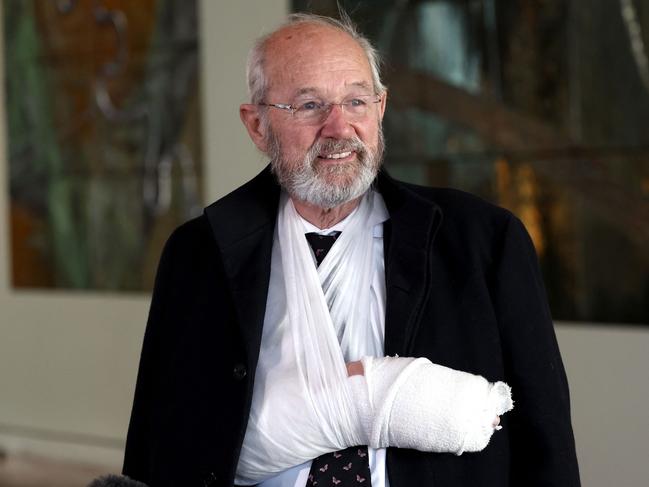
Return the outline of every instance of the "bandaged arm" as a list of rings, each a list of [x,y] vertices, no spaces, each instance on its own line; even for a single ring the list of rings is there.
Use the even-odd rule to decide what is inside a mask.
[[[496,417],[511,409],[512,403],[508,386],[502,383],[491,384],[482,377],[436,365],[423,358],[362,358],[364,374],[345,378],[341,385],[347,388],[350,406],[338,415],[330,415],[328,422],[314,413],[314,403],[320,401],[327,405],[331,395],[326,392],[312,396],[302,391],[296,369],[288,371],[283,380],[269,380],[263,390],[265,394],[264,408],[249,420],[255,425],[247,431],[238,464],[236,479],[236,485],[253,485],[277,473],[326,453],[358,445],[367,445],[374,448],[391,447],[409,448],[429,452],[449,452],[460,454],[465,451],[479,451],[487,445],[494,431],[493,422]]]
[[[513,408],[510,389],[504,382],[490,383],[483,377],[437,365],[424,358],[385,357],[381,358],[366,357],[362,359],[364,375],[353,375],[347,379],[368,446],[375,448],[390,447],[408,448],[430,452],[451,452],[457,454],[482,450],[486,447],[494,431],[493,420]]]

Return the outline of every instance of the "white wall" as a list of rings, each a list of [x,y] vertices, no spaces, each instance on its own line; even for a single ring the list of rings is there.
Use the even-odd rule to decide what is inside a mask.
[[[207,186],[207,200],[211,201],[229,192],[258,173],[266,164],[266,160],[253,146],[239,118],[239,105],[248,100],[245,78],[246,57],[254,39],[281,22],[289,8],[289,0],[233,0],[223,1],[201,0],[202,44],[202,81],[204,105],[204,134],[203,141],[205,148]]]
[[[149,298],[100,294],[17,292],[11,289],[8,248],[9,234],[0,234],[0,446],[13,450],[25,449],[55,456],[120,464],[122,443],[125,436],[140,347]],[[644,469],[647,459],[645,439],[649,437],[649,417],[645,412],[649,399],[649,328],[634,328],[561,324],[557,331],[572,390],[573,414],[584,487],[637,486],[647,484]],[[254,37],[278,22],[287,8],[288,0],[229,1],[201,0],[202,72],[204,108],[204,140],[208,201],[224,194],[252,176],[264,165],[263,158],[256,153],[238,119],[238,106],[246,97],[244,78],[245,55]],[[8,229],[7,172],[4,110],[0,108],[0,202],[0,229]],[[47,432],[91,435],[90,442],[107,445],[91,447],[72,435],[67,443]]]
[[[580,324],[558,324],[557,333],[571,389],[573,426],[575,431],[583,487],[639,487],[648,483],[647,466],[649,459],[647,443],[649,436],[649,416],[647,412],[649,400],[649,327],[635,327],[586,325]]]

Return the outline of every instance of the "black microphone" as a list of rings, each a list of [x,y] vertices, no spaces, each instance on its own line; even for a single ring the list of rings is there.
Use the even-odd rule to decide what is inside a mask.
[[[94,480],[86,487],[148,487],[144,483],[131,479],[127,476],[115,475],[105,475]]]

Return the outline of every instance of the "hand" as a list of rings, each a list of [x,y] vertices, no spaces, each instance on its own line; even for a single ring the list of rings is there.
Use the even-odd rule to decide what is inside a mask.
[[[356,375],[364,375],[364,370],[363,365],[361,361],[355,361],[346,364],[348,376],[350,377]],[[497,415],[492,424],[494,429],[499,429],[500,421],[500,417]]]
[[[346,363],[348,376],[360,375],[364,375],[364,370],[363,365],[361,361],[353,361],[355,362]]]

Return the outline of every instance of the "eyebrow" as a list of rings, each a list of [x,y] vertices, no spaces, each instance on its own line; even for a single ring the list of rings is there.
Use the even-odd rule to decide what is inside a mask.
[[[351,86],[354,86],[364,88],[364,89],[371,90],[370,84],[368,82],[364,81],[361,81],[357,82],[351,83]]]
[[[320,90],[314,87],[305,87],[297,90],[294,94],[294,98],[304,95],[318,95],[319,97]],[[370,84],[365,81],[357,81],[345,86],[358,87],[371,91]]]
[[[298,89],[295,93],[295,97],[308,94],[317,94],[318,92],[319,91],[315,88],[311,87],[305,87],[307,88],[302,88]]]

